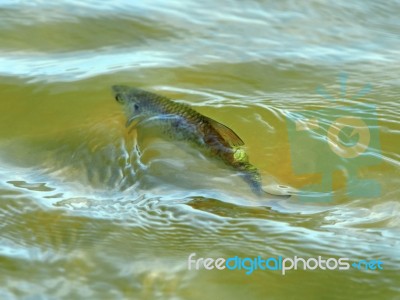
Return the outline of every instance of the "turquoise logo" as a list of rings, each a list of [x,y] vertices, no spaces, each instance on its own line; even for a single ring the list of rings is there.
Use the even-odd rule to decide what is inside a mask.
[[[357,99],[371,91],[371,86],[367,85],[351,99],[346,99],[347,79],[346,75],[340,75],[341,88],[340,99],[346,105],[341,105],[322,87],[317,87],[317,92],[330,102],[327,108],[297,112],[291,112],[287,114],[287,120],[292,167],[295,174],[301,176],[319,175],[319,179],[302,187],[299,196],[300,200],[307,201],[331,201],[333,197],[333,179],[335,172],[339,171],[346,177],[346,195],[350,197],[377,197],[380,193],[380,183],[368,177],[367,168],[381,163],[379,131],[376,106],[369,103],[363,103]]]

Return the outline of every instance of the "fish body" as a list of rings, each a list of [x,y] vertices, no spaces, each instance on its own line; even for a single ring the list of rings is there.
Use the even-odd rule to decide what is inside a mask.
[[[257,168],[250,163],[247,155],[242,147],[244,143],[236,133],[224,125],[199,113],[188,105],[176,102],[166,97],[139,89],[117,85],[112,87],[115,98],[119,103],[123,104],[128,120],[125,126],[129,127],[135,121],[137,121],[136,126],[148,122],[156,122],[160,124],[163,129],[164,133],[177,140],[185,140],[201,147],[212,157],[217,157],[226,164],[237,170],[242,177],[250,186],[255,193],[259,195],[265,193],[262,189],[261,178],[260,174]]]

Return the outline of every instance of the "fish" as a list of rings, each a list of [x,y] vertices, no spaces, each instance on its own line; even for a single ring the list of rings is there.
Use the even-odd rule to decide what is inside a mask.
[[[113,94],[117,102],[123,105],[127,118],[126,127],[130,127],[133,122],[137,123],[133,126],[137,128],[142,124],[149,122],[156,123],[163,128],[163,133],[168,135],[175,140],[184,140],[196,145],[206,151],[209,156],[218,158],[237,172],[251,188],[254,193],[259,196],[266,194],[271,195],[262,189],[262,179],[259,170],[249,162],[249,157],[243,148],[244,142],[234,131],[223,124],[200,113],[195,110],[188,105],[174,101],[164,96],[138,88],[121,85],[114,85],[112,88]],[[279,197],[280,195],[273,195]]]

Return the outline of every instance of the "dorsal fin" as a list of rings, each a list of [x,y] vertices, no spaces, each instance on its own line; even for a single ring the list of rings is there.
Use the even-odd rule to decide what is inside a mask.
[[[238,135],[232,130],[226,126],[210,118],[206,117],[207,120],[212,127],[220,134],[223,139],[233,146],[240,146],[244,145],[244,143]]]

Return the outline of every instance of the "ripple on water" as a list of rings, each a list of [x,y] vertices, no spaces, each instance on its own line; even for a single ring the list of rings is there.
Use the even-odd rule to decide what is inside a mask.
[[[215,2],[156,1],[151,5],[143,1],[120,0],[111,2],[63,0],[52,2],[0,2],[0,73],[3,77],[2,94],[0,192],[0,280],[3,284],[0,298],[30,297],[79,298],[197,298],[291,298],[293,294],[309,299],[319,295],[341,298],[374,298],[398,295],[399,235],[398,175],[400,157],[398,153],[399,115],[398,42],[396,38],[397,3],[364,2],[362,6],[349,1],[317,2],[300,6],[293,1],[236,3],[223,1],[217,4],[224,9],[213,9]],[[323,84],[334,99],[341,98],[341,87],[334,78],[343,68],[349,75],[346,99],[334,102],[341,105],[377,104],[378,125],[382,147],[373,151],[382,164],[360,170],[360,177],[375,177],[381,183],[382,195],[376,199],[348,198],[344,190],[334,194],[339,202],[317,203],[319,194],[314,194],[310,202],[301,202],[295,197],[282,201],[252,199],[249,188],[230,171],[182,145],[174,146],[153,137],[139,138],[140,153],[124,127],[122,114],[114,114],[108,86],[117,83],[127,83],[151,89],[193,105],[202,112],[230,126],[246,140],[252,162],[262,169],[264,180],[276,186],[273,174],[283,179],[290,176],[286,123],[292,116],[289,112],[313,108],[322,125],[341,115],[324,109],[333,107],[332,101],[316,93],[316,85]],[[285,278],[274,272],[258,272],[251,276],[238,272],[187,271],[187,256],[193,252],[202,257],[253,256],[345,256],[354,259],[381,259],[386,263],[384,272],[294,272]],[[315,161],[313,151],[307,152],[305,141],[295,146],[311,164]],[[371,94],[360,100],[350,100],[368,83],[372,84]],[[374,120],[374,114],[364,112],[365,120]],[[325,132],[310,138],[323,140]]]

